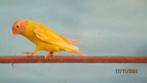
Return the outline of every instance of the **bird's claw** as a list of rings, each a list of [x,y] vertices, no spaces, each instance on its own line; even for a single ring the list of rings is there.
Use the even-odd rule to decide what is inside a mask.
[[[35,56],[35,53],[33,52],[23,52],[21,53],[26,54],[31,56]]]
[[[43,57],[46,59],[48,59],[54,56],[50,54],[48,54]]]

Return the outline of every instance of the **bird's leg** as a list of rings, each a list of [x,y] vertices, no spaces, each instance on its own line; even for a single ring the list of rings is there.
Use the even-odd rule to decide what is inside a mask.
[[[53,57],[53,52],[50,52],[43,57],[46,59],[50,58],[48,57]]]
[[[32,55],[30,56],[35,56],[35,52],[23,52],[23,54]]]
[[[38,52],[37,47],[32,51],[28,52],[23,52],[21,53],[25,54],[32,56],[36,56],[34,55]]]

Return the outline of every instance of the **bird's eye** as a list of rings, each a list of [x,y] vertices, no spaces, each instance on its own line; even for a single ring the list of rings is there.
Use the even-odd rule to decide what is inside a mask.
[[[16,25],[16,28],[19,28],[19,25]]]

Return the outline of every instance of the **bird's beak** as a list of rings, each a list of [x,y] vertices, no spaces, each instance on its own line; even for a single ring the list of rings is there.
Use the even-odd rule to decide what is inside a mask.
[[[12,34],[15,35],[18,33],[16,31],[13,27],[12,29]]]

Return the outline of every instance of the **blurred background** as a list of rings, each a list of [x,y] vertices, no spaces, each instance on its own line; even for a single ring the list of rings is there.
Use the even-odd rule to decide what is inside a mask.
[[[30,19],[51,27],[57,32],[67,37],[80,40],[81,41],[77,46],[85,53],[90,56],[96,55],[97,56],[101,56],[105,55],[116,56],[124,55],[135,56],[135,55],[142,56],[147,55],[147,37],[146,39],[147,31],[147,0],[0,0],[0,56],[7,55],[21,55],[18,53],[26,51],[30,51],[34,49],[34,45],[26,39],[20,36],[13,36],[11,30],[12,25],[16,20],[21,19]],[[143,64],[101,64],[103,63],[95,64],[80,64],[77,63],[73,64],[15,64],[13,69],[10,64],[0,64],[0,83],[8,83],[12,82],[17,83],[42,83],[40,82],[49,83],[47,82],[56,83],[107,83],[107,82],[111,83],[124,83],[124,82],[128,83],[132,82],[137,83],[145,83],[147,80],[147,74],[143,73],[147,71],[147,65]],[[115,73],[115,68],[137,68],[139,71],[139,73],[131,75],[130,74],[120,75]],[[63,52],[56,53],[60,55],[66,54],[67,55],[72,53]],[[45,52],[38,53],[41,55],[45,54]],[[77,54],[71,54],[76,55]]]

